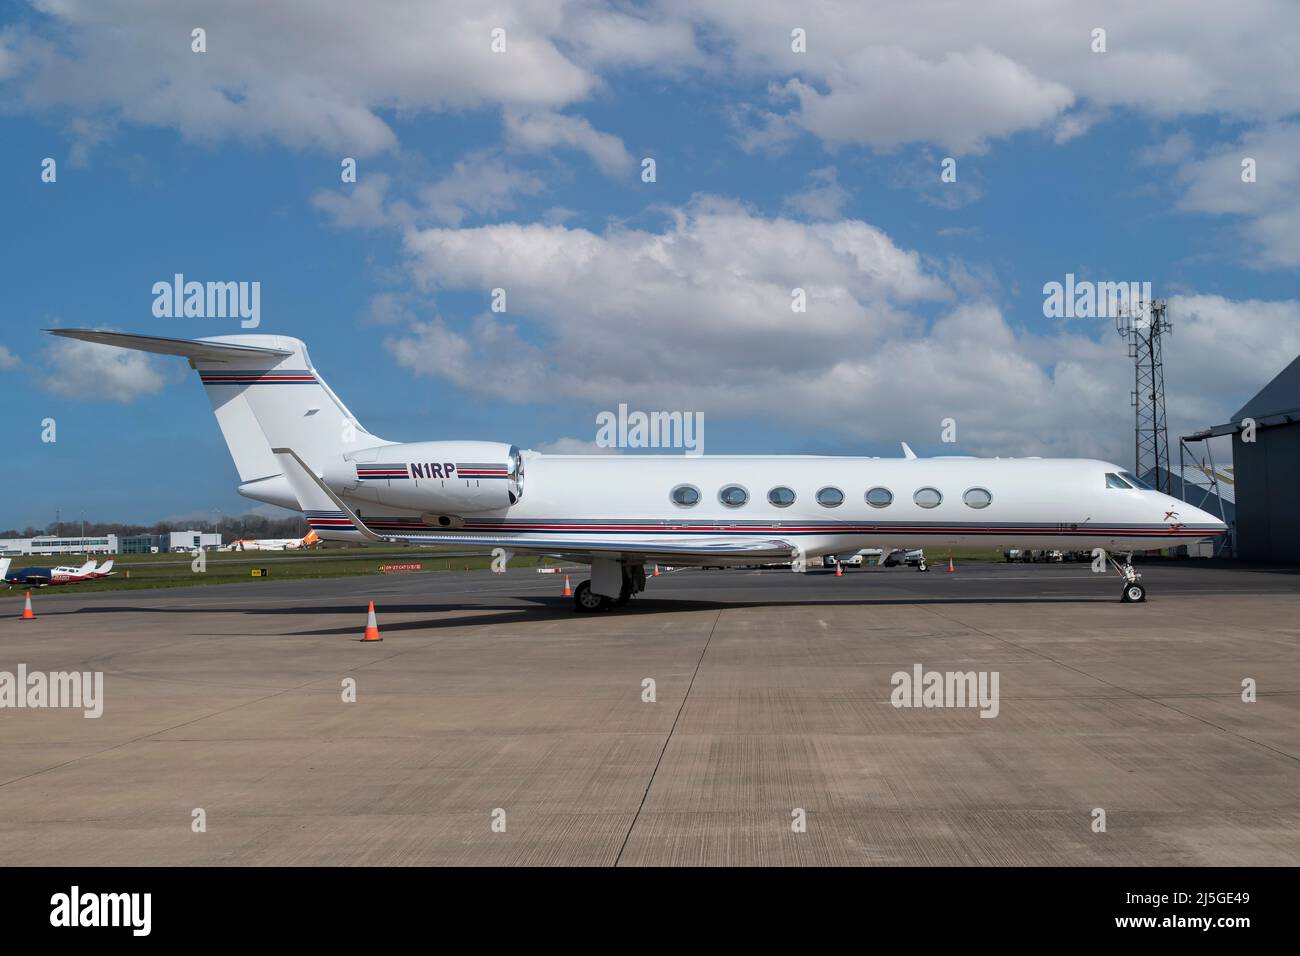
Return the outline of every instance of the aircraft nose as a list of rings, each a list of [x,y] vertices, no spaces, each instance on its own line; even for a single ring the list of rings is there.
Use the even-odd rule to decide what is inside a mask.
[[[1228,526],[1220,517],[1198,508],[1190,508],[1191,514],[1187,523],[1207,528],[1207,533],[1216,534],[1222,534],[1228,530]]]

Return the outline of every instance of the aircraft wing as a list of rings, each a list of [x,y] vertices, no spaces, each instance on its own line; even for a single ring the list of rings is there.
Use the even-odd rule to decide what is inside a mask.
[[[368,540],[379,543],[422,544],[487,550],[500,548],[517,553],[543,555],[585,562],[596,556],[671,561],[679,564],[708,563],[736,563],[758,560],[786,560],[795,556],[797,549],[793,543],[783,540],[721,535],[704,538],[666,537],[649,542],[611,539],[592,541],[555,539],[541,540],[509,535],[491,536],[454,531],[398,536],[381,534],[369,528],[291,449],[274,447],[273,451],[304,512],[327,512],[344,516],[356,531]]]

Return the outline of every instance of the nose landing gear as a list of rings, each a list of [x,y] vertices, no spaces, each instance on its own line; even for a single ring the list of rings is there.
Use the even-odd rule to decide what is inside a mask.
[[[1121,593],[1121,603],[1140,603],[1145,602],[1146,596],[1145,586],[1140,583],[1140,575],[1133,567],[1131,563],[1131,554],[1125,556],[1125,561],[1122,566],[1113,556],[1107,555],[1109,561],[1119,574],[1125,579]]]

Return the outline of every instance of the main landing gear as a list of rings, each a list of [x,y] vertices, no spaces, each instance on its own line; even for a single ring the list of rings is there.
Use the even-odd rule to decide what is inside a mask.
[[[585,580],[579,583],[573,592],[574,610],[579,613],[590,613],[608,610],[612,607],[621,607],[626,605],[634,595],[645,589],[646,577],[643,565],[622,565],[621,570],[622,581],[618,596],[613,597],[596,593],[592,588],[592,580]]]
[[[1126,555],[1123,566],[1111,556],[1107,555],[1109,561],[1119,574],[1125,579],[1121,593],[1121,603],[1140,603],[1145,602],[1146,589],[1140,582],[1140,576],[1131,565],[1131,555]]]

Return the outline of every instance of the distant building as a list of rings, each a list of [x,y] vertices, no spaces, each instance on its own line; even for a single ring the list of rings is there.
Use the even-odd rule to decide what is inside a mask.
[[[174,531],[162,536],[168,540],[166,551],[187,551],[216,549],[222,547],[222,535],[214,533],[202,533],[195,531],[174,532]]]
[[[223,542],[220,534],[184,531],[150,535],[118,536],[114,534],[78,537],[45,536],[0,540],[0,556],[152,553],[155,549],[159,552],[205,550],[219,548]]]
[[[1232,417],[1231,421],[1183,438],[1187,441],[1231,434],[1233,455],[1236,555],[1244,560],[1300,562],[1300,509],[1295,505],[1300,491],[1300,357],[1296,358]]]
[[[23,555],[102,554],[117,554],[118,540],[116,535],[109,534],[100,536],[72,537],[46,536],[0,540],[0,555],[12,556]]]

